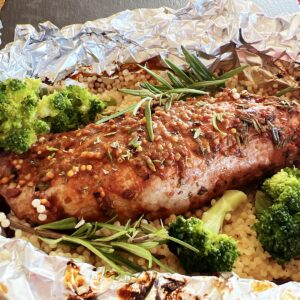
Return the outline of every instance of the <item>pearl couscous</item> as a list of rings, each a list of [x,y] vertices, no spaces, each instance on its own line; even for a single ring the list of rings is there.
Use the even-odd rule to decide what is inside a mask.
[[[256,238],[256,233],[252,227],[256,220],[253,201],[253,196],[249,195],[248,202],[240,207],[231,214],[227,214],[225,218],[225,223],[223,227],[223,232],[228,235],[233,237],[237,242],[240,254],[234,265],[234,272],[240,276],[246,278],[255,278],[261,280],[279,280],[277,279],[300,281],[300,260],[294,260],[284,266],[280,265],[274,261],[268,253],[264,251],[260,243]],[[136,96],[127,95],[117,91],[121,88],[137,88],[141,82],[148,81],[155,84],[155,80],[148,74],[143,71],[136,71],[132,72],[127,69],[124,69],[117,72],[113,78],[79,73],[75,78],[81,83],[86,84],[91,92],[100,96],[102,100],[114,102],[114,105],[108,107],[105,113],[110,114],[117,110],[121,110],[133,103],[137,102],[141,99]],[[39,248],[52,256],[58,255],[89,263],[99,267],[105,265],[100,259],[81,246],[72,249],[66,245],[49,245],[41,241],[37,236],[29,234],[17,228],[15,231],[15,237],[27,240],[32,243],[35,247]],[[265,89],[256,83],[245,80],[239,80],[238,75],[227,81],[227,87],[235,88],[233,96],[236,100],[240,97],[240,93],[245,89],[251,92],[263,95],[273,95],[280,89],[277,83],[273,83]],[[166,245],[160,245],[150,251],[154,254],[159,255],[162,262],[178,272],[184,274],[184,271],[175,255],[171,253]],[[39,199],[34,199],[32,204],[36,209],[39,214],[39,220],[44,221],[46,208]],[[127,259],[147,268],[147,264],[146,260],[128,255]],[[185,217],[195,216],[200,218],[207,207],[191,212],[186,213]],[[9,221],[4,214],[0,213],[0,221],[2,227],[9,227]],[[177,216],[172,215],[163,221],[166,226],[172,222]],[[299,97],[299,91],[287,93],[286,97]],[[80,166],[80,170],[88,171],[92,169],[92,165]],[[161,226],[160,220],[151,221],[151,224],[157,227]],[[106,236],[111,234],[110,229],[102,229],[102,234]],[[76,173],[76,170],[71,169],[66,175],[70,177]],[[152,269],[162,271],[159,266],[154,265]],[[214,205],[215,200],[211,200],[211,205]],[[17,166],[23,162],[16,161]],[[82,155],[90,155],[83,151]],[[114,225],[120,225],[118,221]],[[16,217],[11,216],[12,220]]]

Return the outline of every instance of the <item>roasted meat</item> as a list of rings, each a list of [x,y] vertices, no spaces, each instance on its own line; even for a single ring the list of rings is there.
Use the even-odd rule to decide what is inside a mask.
[[[296,164],[299,157],[300,135],[300,105],[295,101],[288,101],[273,97],[266,98],[245,93],[238,94],[229,90],[225,90],[213,97],[206,96],[175,102],[169,111],[160,105],[154,106],[152,114],[154,133],[154,142],[149,142],[143,108],[136,116],[128,114],[99,125],[92,124],[76,131],[41,136],[36,144],[27,153],[20,155],[1,152],[0,157],[0,194],[4,198],[18,218],[29,220],[36,223],[48,222],[72,216],[91,221],[96,220],[106,220],[117,214],[121,221],[136,218],[143,214],[150,218],[164,217],[173,213],[178,214],[200,207],[211,199],[220,195],[227,189],[240,187],[284,166]],[[39,199],[47,211],[33,204],[33,199]]]

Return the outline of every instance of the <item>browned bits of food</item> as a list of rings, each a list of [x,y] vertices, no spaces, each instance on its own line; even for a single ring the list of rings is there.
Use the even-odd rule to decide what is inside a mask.
[[[300,105],[291,101],[286,105],[281,98],[256,96],[245,93],[239,93],[239,98],[236,91],[225,90],[214,97],[205,96],[185,101],[175,101],[172,107],[167,111],[162,107],[153,105],[153,125],[155,140],[149,143],[145,124],[141,121],[145,116],[142,108],[136,116],[129,114],[99,125],[91,124],[82,129],[68,133],[44,135],[43,143],[37,142],[30,151],[21,155],[1,153],[0,180],[4,180],[0,187],[0,192],[17,216],[39,223],[43,223],[31,205],[32,198],[40,198],[40,192],[51,204],[46,216],[48,222],[70,216],[83,217],[87,220],[106,220],[116,213],[122,221],[138,218],[142,213],[151,218],[157,218],[180,213],[200,207],[209,200],[222,194],[226,189],[239,187],[245,183],[260,178],[263,174],[298,162],[299,154]],[[56,161],[50,167],[44,147],[53,147],[59,149],[55,156]],[[10,181],[19,184],[20,191],[14,198],[9,191],[9,183],[4,181],[11,176]],[[22,187],[19,183],[30,172],[31,176],[30,181],[26,180]],[[138,144],[132,142],[133,138],[137,138]],[[16,165],[22,165],[21,169],[16,169]],[[141,149],[132,145],[140,145]]]
[[[5,184],[9,183],[10,180],[9,177],[5,176],[1,178],[0,182],[1,184]]]

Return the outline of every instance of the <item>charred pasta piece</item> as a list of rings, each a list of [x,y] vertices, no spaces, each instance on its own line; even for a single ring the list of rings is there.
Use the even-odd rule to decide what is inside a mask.
[[[40,136],[39,140],[26,154],[18,155],[4,152],[0,154],[0,195],[4,198],[18,218],[30,220],[35,223],[45,223],[69,216],[73,216],[91,221],[98,220],[106,220],[117,214],[120,220],[135,219],[143,214],[150,218],[164,217],[172,213],[177,214],[200,207],[212,198],[220,195],[227,189],[240,187],[284,166],[296,164],[299,157],[300,135],[300,105],[294,101],[287,101],[274,97],[263,98],[246,93],[239,95],[227,89],[213,97],[205,96],[175,102],[169,110],[157,105],[152,106],[152,114],[154,141],[149,141],[143,109],[135,116],[130,113],[99,125],[93,124],[72,132]]]

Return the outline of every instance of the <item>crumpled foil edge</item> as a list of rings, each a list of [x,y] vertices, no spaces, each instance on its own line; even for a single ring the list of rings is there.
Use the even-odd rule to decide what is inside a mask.
[[[8,239],[0,236],[0,257],[6,252],[6,259],[0,259],[0,299],[21,299],[32,300],[36,299],[43,300],[55,299],[59,300],[66,299],[136,299],[137,295],[141,299],[207,299],[216,300],[241,299],[245,300],[260,299],[298,299],[300,295],[300,283],[291,282],[279,285],[266,281],[259,281],[251,279],[243,279],[231,273],[225,273],[218,277],[214,276],[186,276],[178,274],[160,273],[153,271],[149,271],[137,274],[133,277],[125,276],[116,279],[113,274],[105,273],[104,268],[95,268],[87,263],[72,262],[61,256],[49,256],[34,247],[27,241],[19,239]]]
[[[210,58],[217,58],[221,60],[232,54],[231,47],[239,47],[246,44],[265,54],[291,62],[300,62],[299,30],[300,24],[299,13],[274,18],[264,15],[260,8],[250,1],[224,0],[195,0],[188,3],[185,7],[176,11],[168,8],[126,10],[110,17],[64,27],[60,29],[50,22],[40,23],[38,32],[32,25],[17,25],[15,33],[15,41],[7,45],[0,53],[0,80],[8,78],[40,77],[51,82],[61,80],[81,66],[90,66],[89,71],[100,74],[105,71],[111,75],[120,64],[130,62],[141,62],[156,56],[167,57],[178,64],[184,63],[180,54],[180,45],[202,52],[208,58],[207,65],[211,64]]]
[[[193,0],[185,7],[176,11],[166,8],[128,10],[107,18],[69,26],[59,29],[50,22],[41,23],[38,31],[30,25],[20,25],[16,27],[15,40],[0,51],[0,81],[9,78],[39,77],[49,82],[57,82],[69,75],[82,69],[86,72],[99,74],[105,72],[112,74],[122,63],[135,62],[142,62],[156,56],[167,57],[180,66],[184,64],[180,50],[181,44],[204,55],[204,63],[214,69],[225,66],[230,67],[246,63],[255,66],[245,76],[251,80],[255,80],[255,68],[264,68],[264,84],[294,84],[293,80],[286,82],[271,75],[281,71],[281,66],[274,66],[273,62],[278,59],[292,72],[299,68],[300,58],[300,13],[273,18],[265,15],[253,2],[233,0]],[[48,256],[33,247],[30,243],[25,241],[0,237],[0,299],[88,299],[93,296],[99,299],[118,299],[120,289],[126,288],[126,293],[142,293],[140,283],[146,277],[151,279],[152,284],[148,290],[147,299],[166,298],[170,282],[184,282],[179,290],[174,288],[171,296],[180,295],[185,299],[194,299],[202,293],[210,299],[299,299],[300,283],[291,282],[278,286],[273,283],[240,278],[234,275],[227,277],[188,277],[177,274],[162,274],[152,271],[138,275],[135,283],[131,277],[118,280],[104,276],[104,269],[94,270],[93,266],[81,263],[71,263],[65,258]],[[79,279],[83,280],[88,286],[78,286]],[[4,260],[3,254],[10,258]],[[132,288],[128,292],[128,285]]]

